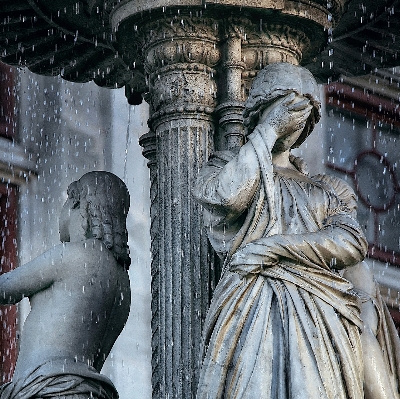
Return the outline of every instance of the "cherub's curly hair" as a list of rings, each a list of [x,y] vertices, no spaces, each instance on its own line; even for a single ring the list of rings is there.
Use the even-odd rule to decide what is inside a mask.
[[[313,108],[302,133],[292,147],[293,148],[300,146],[312,131],[315,125],[319,121],[321,114],[321,104],[319,98],[319,88],[315,79],[310,71],[300,66],[293,65],[288,63],[275,63],[267,66],[258,73],[252,84],[248,98],[245,103],[245,108],[243,112],[244,124],[248,135],[252,132],[258,123],[261,114],[266,108],[278,99],[294,92],[309,99]]]
[[[124,182],[115,175],[109,172],[101,171],[95,171],[84,174],[79,180],[72,183],[68,188],[67,192],[69,198],[73,200],[73,207],[79,207],[86,223],[83,227],[87,238],[93,237],[101,240],[112,253],[118,262],[128,269],[131,262],[129,254],[129,248],[127,244],[128,238],[126,226],[126,218],[128,213],[130,202],[130,198],[128,190]]]

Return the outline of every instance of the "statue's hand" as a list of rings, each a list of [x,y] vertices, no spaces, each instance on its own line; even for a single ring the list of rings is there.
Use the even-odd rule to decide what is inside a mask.
[[[251,274],[260,274],[265,268],[273,266],[279,262],[279,256],[272,251],[272,247],[268,247],[267,245],[261,245],[256,242],[248,244],[236,252],[232,257],[230,263],[230,271],[237,273],[242,277]]]
[[[230,263],[230,271],[236,273],[242,278],[247,276],[261,274],[262,270],[262,266],[258,265],[235,264],[234,264]]]
[[[259,124],[266,125],[273,129],[278,139],[285,136],[290,135],[295,132],[303,130],[313,107],[308,99],[293,92],[282,98],[276,101],[270,106],[264,110],[259,120]]]

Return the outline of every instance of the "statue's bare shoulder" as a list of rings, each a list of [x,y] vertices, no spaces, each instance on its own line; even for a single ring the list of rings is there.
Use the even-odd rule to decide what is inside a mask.
[[[118,265],[112,254],[101,241],[94,239],[89,239],[83,242],[62,243],[52,248],[30,262],[25,264],[6,274],[0,275],[0,303],[7,303],[7,304],[19,302],[24,297],[31,297],[39,292],[47,289],[56,283],[64,282],[71,278],[77,283],[77,279],[84,279],[89,276],[96,275],[97,277],[109,275]]]
[[[29,298],[31,310],[24,324],[20,342],[20,349],[13,379],[18,384],[24,381],[28,384],[31,373],[49,363],[56,362],[85,365],[85,373],[94,373],[96,379],[115,341],[122,330],[129,316],[130,302],[130,283],[128,273],[130,262],[127,240],[126,219],[129,208],[129,194],[125,185],[118,177],[107,172],[90,172],[68,187],[68,198],[63,207],[60,218],[60,243],[31,261],[0,277],[0,304],[15,304],[25,297]],[[116,390],[110,384],[99,377],[101,382]]]

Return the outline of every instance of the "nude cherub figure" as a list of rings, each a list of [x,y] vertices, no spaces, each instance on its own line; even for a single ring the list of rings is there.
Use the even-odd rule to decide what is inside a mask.
[[[0,277],[0,304],[15,304],[24,297],[28,297],[31,305],[31,311],[27,318],[22,331],[19,354],[12,382],[2,386],[0,392],[0,399],[12,399],[18,394],[21,399],[48,397],[84,399],[90,398],[101,399],[117,398],[118,394],[111,381],[100,373],[103,364],[127,320],[130,307],[130,285],[127,271],[130,261],[127,243],[126,217],[129,209],[129,193],[124,183],[116,176],[107,172],[89,172],[68,187],[68,197],[60,215],[60,237],[61,243],[30,262]]]

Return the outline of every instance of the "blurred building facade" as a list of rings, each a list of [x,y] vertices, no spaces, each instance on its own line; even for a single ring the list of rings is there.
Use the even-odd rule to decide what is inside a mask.
[[[400,165],[399,161],[400,145],[400,67],[376,71],[372,74],[356,78],[341,77],[339,81],[325,87],[327,116],[325,120],[326,163],[327,173],[332,173],[348,181],[358,196],[358,218],[364,229],[369,244],[368,261],[371,265],[376,279],[380,285],[382,294],[389,308],[398,330],[400,332],[400,290]]]

